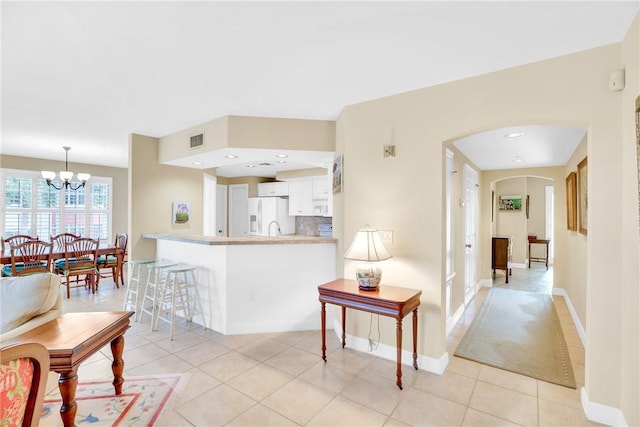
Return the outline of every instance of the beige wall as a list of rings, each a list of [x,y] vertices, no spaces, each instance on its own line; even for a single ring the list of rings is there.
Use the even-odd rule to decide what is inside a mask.
[[[493,235],[507,235],[513,237],[513,247],[512,262],[524,265],[529,258],[528,247],[528,235],[533,234],[541,239],[545,238],[546,223],[545,219],[546,201],[546,186],[554,186],[553,180],[529,176],[517,176],[495,182],[494,192],[495,196]],[[520,195],[522,199],[522,208],[518,211],[501,211],[497,208],[499,197],[504,195]],[[531,250],[534,257],[538,258],[544,256],[545,247],[538,245],[532,245]],[[529,216],[527,219],[527,200],[529,205]],[[512,171],[509,173],[518,175],[519,171]],[[564,206],[556,206],[557,209],[564,209]],[[552,245],[556,242],[552,240]]]
[[[325,151],[332,152],[334,148],[335,134],[335,121],[256,117],[236,116],[229,116],[229,146],[239,148],[256,148],[271,149]]]
[[[638,201],[639,180],[637,156],[634,106],[636,98],[640,93],[640,15],[638,15],[622,46],[622,57],[621,66],[626,72],[626,89],[621,93],[622,101],[622,142],[621,157],[617,163],[614,159],[612,167],[619,167],[621,171],[621,203],[620,207],[621,237],[621,291],[619,300],[620,310],[623,314],[620,327],[621,350],[620,354],[621,378],[620,384],[621,406],[629,425],[640,425],[640,349],[640,288],[640,244]],[[606,318],[606,313],[600,313],[601,317]]]
[[[495,210],[495,224],[496,236],[512,236],[512,263],[524,264],[526,256],[526,250],[525,243],[527,234],[526,229],[526,221],[524,203],[526,196],[526,177],[517,177],[498,181],[495,186],[495,198],[497,203],[501,196],[505,196],[518,195],[522,197],[523,204],[521,210]]]
[[[169,135],[159,138],[158,159],[159,162],[164,162],[190,156],[204,152],[219,150],[228,146],[228,116],[215,119],[199,125],[191,127]],[[200,133],[204,133],[204,141],[203,146],[195,149],[190,149],[190,137]]]
[[[225,116],[160,138],[159,161],[164,162],[192,156],[204,152],[213,151],[229,147],[236,148],[326,151],[330,152],[334,151],[335,131],[335,121],[291,119],[237,116]],[[189,137],[196,134],[204,132],[204,146],[192,150],[189,145]]]
[[[638,326],[620,299],[627,286],[637,286],[638,238],[622,242],[623,227],[621,221],[611,221],[612,207],[622,207],[621,185],[623,172],[635,171],[630,164],[621,168],[623,146],[632,143],[630,134],[623,144],[621,93],[607,90],[610,72],[621,67],[621,45],[612,45],[477,77],[346,107],[338,120],[336,130],[337,152],[345,155],[343,199],[336,198],[335,206],[345,219],[334,222],[337,234],[346,245],[357,228],[365,224],[394,231],[393,258],[384,264],[384,281],[422,290],[419,349],[422,354],[438,358],[445,352],[445,331],[441,307],[444,278],[443,188],[442,143],[446,141],[493,128],[521,124],[544,124],[565,125],[588,129],[590,228],[587,246],[587,305],[588,349],[586,390],[591,400],[615,407],[622,407],[621,338],[610,332],[628,324],[633,342],[638,342]],[[482,208],[483,228],[481,232],[484,258],[490,257],[490,205]],[[564,206],[564,168],[553,175],[557,205]],[[368,335],[368,319],[363,315],[352,315],[350,325],[361,338]],[[615,270],[628,246],[632,246],[636,269]],[[566,233],[555,232],[557,259],[567,258]],[[383,322],[382,340],[393,346],[393,322]],[[382,145],[396,144],[396,158],[381,158]],[[637,217],[633,224],[626,222],[625,227],[637,238],[638,224]],[[555,224],[563,224],[565,211],[556,208]],[[344,274],[349,278],[353,272],[353,266],[345,262]],[[555,276],[565,277],[564,266],[558,263]],[[628,48],[635,53],[639,47],[636,36]],[[637,279],[633,282],[621,281],[623,273]],[[631,76],[627,68],[627,78],[638,79],[637,71]],[[490,196],[490,189],[485,182],[483,191]]]
[[[557,228],[561,228],[564,232],[566,236],[567,255],[564,263],[566,267],[565,271],[565,275],[562,281],[556,280],[556,284],[566,290],[567,293],[583,327],[586,327],[586,312],[587,282],[586,278],[587,272],[586,266],[587,252],[587,237],[577,231],[570,231],[566,229],[566,218],[561,227],[559,223]],[[577,172],[577,165],[587,154],[587,142],[585,138],[572,155],[565,166],[564,171],[565,181],[570,172]],[[566,199],[565,197],[564,210],[566,214]],[[556,206],[560,201],[556,200]]]
[[[141,234],[148,233],[202,234],[203,171],[193,169],[162,165],[158,164],[158,139],[132,133],[129,144],[129,152],[130,216],[130,259],[154,258],[155,254],[155,241],[141,238]],[[190,221],[186,224],[172,224],[172,205],[173,201],[185,201],[191,204]]]
[[[86,172],[97,177],[108,177],[112,178],[113,187],[112,202],[112,225],[113,239],[116,233],[127,231],[128,196],[127,177],[127,169],[85,164],[74,162],[70,164],[69,169],[75,172]],[[65,169],[65,162],[23,157],[4,155],[0,155],[0,164],[2,168],[13,169],[36,171],[45,170],[59,171]]]

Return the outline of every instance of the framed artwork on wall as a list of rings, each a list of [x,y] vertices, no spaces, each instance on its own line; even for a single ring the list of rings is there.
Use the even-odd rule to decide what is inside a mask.
[[[172,205],[172,212],[173,224],[184,224],[188,223],[189,219],[190,211],[190,205],[188,202],[180,201],[174,201]]]
[[[333,193],[336,194],[342,192],[343,181],[343,157],[344,156],[340,155],[335,158],[333,166]]]
[[[578,217],[578,231],[587,236],[588,228],[588,169],[587,156],[577,165],[577,199],[578,211],[577,209]]]
[[[566,179],[566,203],[567,225],[567,230],[572,231],[577,231],[577,211],[576,178],[576,172],[571,172]]]

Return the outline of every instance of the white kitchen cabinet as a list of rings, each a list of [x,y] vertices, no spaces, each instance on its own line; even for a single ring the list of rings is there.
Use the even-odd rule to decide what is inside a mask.
[[[275,181],[277,182],[267,182],[258,184],[258,197],[280,196],[280,197],[289,195],[289,183],[287,182]]]
[[[312,198],[315,200],[328,200],[330,193],[329,183],[328,178],[324,177],[319,179],[314,179],[312,182],[313,189],[312,190]]]
[[[332,196],[328,178],[324,178],[309,179],[289,182],[289,213],[293,216],[323,216],[328,217],[332,216],[330,200]]]
[[[316,216],[323,216],[328,217],[332,216],[332,211],[330,201],[332,195],[328,177],[324,177],[319,179],[314,179],[312,182],[312,193],[313,215]]]
[[[299,181],[289,181],[289,214],[293,216],[313,216],[313,184],[311,180],[303,180]]]

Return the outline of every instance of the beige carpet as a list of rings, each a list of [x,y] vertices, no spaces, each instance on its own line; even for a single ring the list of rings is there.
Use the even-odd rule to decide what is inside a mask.
[[[491,288],[484,302],[455,352],[457,356],[538,379],[576,389],[576,385],[567,347],[553,303],[551,295],[498,288]]]

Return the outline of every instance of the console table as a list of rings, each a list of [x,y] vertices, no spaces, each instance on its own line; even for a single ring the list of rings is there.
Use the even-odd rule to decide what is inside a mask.
[[[376,291],[368,291],[360,290],[358,284],[355,280],[340,279],[318,286],[319,300],[321,304],[322,354],[322,358],[326,363],[326,303],[342,306],[342,348],[346,346],[346,307],[371,313],[395,318],[397,323],[396,331],[397,363],[396,375],[397,379],[396,384],[402,391],[402,373],[401,362],[402,340],[402,320],[408,314],[413,312],[413,366],[417,371],[417,314],[420,303],[421,291],[406,288],[381,285]]]
[[[129,318],[135,313],[128,311],[118,311],[114,312],[88,312],[68,313],[14,338],[10,342],[39,342],[47,348],[50,358],[50,370],[60,374],[58,383],[62,401],[60,412],[64,427],[74,426],[77,409],[75,393],[78,380],[77,371],[80,364],[104,346],[110,343],[113,356],[112,371],[114,376],[113,382],[115,395],[121,394],[124,381],[122,375],[124,368],[124,362],[122,356],[124,345],[124,334],[129,327]]]
[[[548,270],[548,261],[549,247],[550,239],[536,239],[530,238],[528,241],[529,260],[528,264],[528,268],[531,268],[531,262],[544,262],[547,270]],[[545,246],[545,254],[544,258],[542,257],[531,257],[531,244],[541,244]]]

